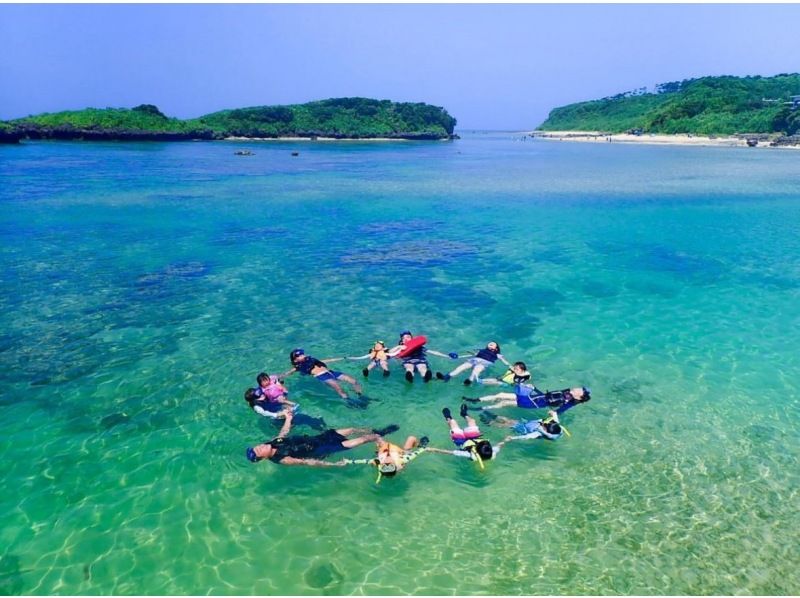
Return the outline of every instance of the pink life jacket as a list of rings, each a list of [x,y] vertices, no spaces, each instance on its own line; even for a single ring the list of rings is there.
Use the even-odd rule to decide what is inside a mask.
[[[263,395],[270,401],[275,401],[281,397],[286,395],[288,392],[280,383],[277,376],[273,375],[270,375],[270,384],[266,388],[262,388]]]

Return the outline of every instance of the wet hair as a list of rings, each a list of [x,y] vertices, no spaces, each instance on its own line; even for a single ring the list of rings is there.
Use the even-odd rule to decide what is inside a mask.
[[[502,353],[500,345],[495,341],[490,341],[490,343],[487,343],[487,350],[489,344],[494,343],[496,346],[496,353]]]
[[[292,350],[289,355],[289,359],[291,363],[295,363],[297,357],[298,357],[305,354],[304,350],[299,348],[295,348],[297,349]]]
[[[513,364],[514,367],[517,367],[525,371],[527,371],[527,366],[524,362],[520,361],[518,361]]]
[[[399,336],[401,343],[405,335],[413,336],[411,332],[407,330],[405,330],[401,332]]]
[[[258,399],[259,395],[257,389],[253,388],[248,388],[244,394],[244,398],[248,403],[252,408],[254,404]]]
[[[478,455],[484,460],[488,460],[492,459],[493,455],[493,448],[488,440],[481,440],[476,443],[475,449]]]
[[[270,380],[269,375],[266,373],[263,372],[259,373],[256,379],[258,384],[261,385],[263,381],[264,382],[269,382]]]
[[[554,421],[550,421],[543,424],[544,428],[548,434],[554,435],[558,435],[562,432],[562,428],[558,422]]]

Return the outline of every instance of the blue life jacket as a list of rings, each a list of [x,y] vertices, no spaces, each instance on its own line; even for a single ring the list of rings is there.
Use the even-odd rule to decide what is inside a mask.
[[[497,361],[498,357],[498,353],[487,348],[483,348],[476,353],[475,357],[483,359],[489,361],[493,363]]]

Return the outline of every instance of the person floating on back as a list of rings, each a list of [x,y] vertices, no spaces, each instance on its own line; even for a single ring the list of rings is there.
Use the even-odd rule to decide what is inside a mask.
[[[446,358],[452,358],[453,354],[457,358],[455,353],[449,355],[426,348],[425,345],[427,338],[421,335],[414,337],[411,332],[406,330],[400,333],[400,337],[397,345],[388,351],[389,357],[397,357],[401,359],[405,372],[405,377],[408,382],[413,382],[415,370],[419,372],[425,383],[429,382],[432,378],[432,372],[426,355],[431,354]]]
[[[378,366],[382,369],[384,378],[390,375],[388,364],[389,357],[384,341],[377,340],[366,355],[355,357],[347,357],[344,359],[353,360],[357,360],[370,359],[368,365],[361,370],[364,377],[368,377],[371,370]]]
[[[480,384],[488,386],[512,386],[519,383],[525,383],[529,382],[531,375],[525,362],[517,361],[507,369],[503,375],[498,378],[483,378],[479,380]]]
[[[278,464],[289,465],[302,465],[323,467],[344,466],[349,462],[343,459],[336,462],[327,462],[323,460],[331,454],[351,449],[380,439],[381,435],[390,433],[400,428],[394,424],[380,430],[373,429],[349,428],[330,429],[313,436],[304,435],[288,436],[291,429],[293,418],[292,413],[287,413],[282,429],[276,437],[264,443],[246,449],[246,458],[253,463],[266,459]],[[348,438],[357,434],[360,436]]]
[[[547,440],[554,441],[562,437],[564,433],[570,434],[559,420],[558,415],[555,411],[550,410],[545,418],[534,420],[516,420],[499,416],[492,416],[491,421],[504,427],[512,428],[516,435],[507,436],[503,441],[498,444],[498,449],[506,443],[513,440],[522,440],[543,438]]]
[[[479,463],[482,469],[484,461],[492,459],[499,453],[500,447],[493,447],[488,440],[481,438],[482,434],[475,420],[467,414],[467,405],[462,405],[460,415],[465,419],[467,426],[462,429],[453,417],[449,408],[443,408],[442,413],[449,428],[451,439],[456,446],[456,450],[447,450],[428,447],[428,451],[444,454],[450,454],[455,456],[469,458]]]
[[[298,348],[291,351],[289,358],[293,367],[281,377],[287,377],[299,371],[302,375],[309,375],[333,388],[338,395],[347,402],[349,406],[358,407],[364,407],[365,403],[361,401],[355,401],[349,397],[339,384],[339,380],[346,382],[352,386],[360,398],[362,394],[362,387],[355,379],[348,375],[338,371],[329,370],[326,362],[339,361],[343,358],[331,358],[323,361],[306,354],[303,349]]]
[[[408,436],[402,447],[394,444],[382,438],[376,439],[376,456],[372,459],[346,460],[347,464],[368,464],[376,467],[378,471],[377,484],[381,481],[382,477],[392,477],[404,469],[406,465],[427,450],[428,438],[423,436],[420,440],[413,436]]]
[[[244,397],[253,411],[262,416],[276,418],[284,418],[287,411],[293,411],[298,404],[287,399],[288,391],[277,376],[271,376],[263,372],[257,376],[258,387],[247,389]]]
[[[557,408],[556,412],[560,414],[579,404],[587,402],[591,399],[591,391],[587,388],[583,387],[543,392],[533,385],[521,382],[514,385],[514,393],[503,392],[476,398],[462,397],[463,400],[474,403],[479,402],[488,402],[493,404],[480,407],[470,407],[469,410],[477,410],[496,409],[514,406],[527,409],[546,408]]]
[[[474,382],[481,383],[480,375],[485,370],[490,367],[498,360],[502,361],[507,367],[512,367],[510,363],[505,359],[501,353],[501,349],[498,343],[491,341],[484,348],[472,353],[473,356],[450,372],[446,374],[439,372],[436,373],[436,378],[448,382],[451,378],[471,369],[471,371],[467,379],[464,380],[464,385],[469,385]]]

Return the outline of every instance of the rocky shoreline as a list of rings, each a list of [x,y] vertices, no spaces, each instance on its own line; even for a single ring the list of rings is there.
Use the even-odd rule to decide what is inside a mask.
[[[0,144],[18,144],[23,136],[20,133],[14,130],[8,130],[0,129]]]

